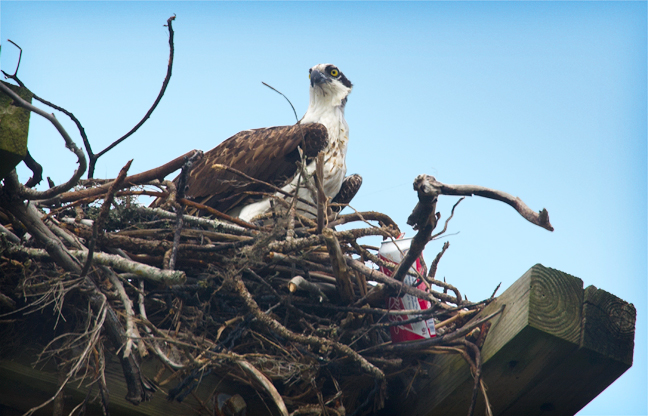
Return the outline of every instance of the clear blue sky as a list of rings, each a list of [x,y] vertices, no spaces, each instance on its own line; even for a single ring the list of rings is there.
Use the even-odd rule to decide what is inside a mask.
[[[346,108],[350,128],[348,171],[362,174],[365,184],[352,204],[359,210],[377,210],[389,214],[403,227],[417,199],[410,184],[419,173],[431,174],[444,183],[487,185],[521,197],[533,209],[547,208],[556,231],[551,233],[527,223],[507,205],[474,197],[460,204],[446,238],[431,244],[425,253],[429,263],[446,240],[452,243],[437,272],[473,300],[488,297],[499,281],[505,289],[536,262],[565,271],[634,304],[638,312],[634,366],[579,414],[584,415],[647,415],[647,405],[647,147],[647,13],[646,2],[478,2],[354,3],[88,2],[1,2],[2,70],[13,72],[18,52],[5,39],[16,41],[24,50],[19,76],[34,92],[70,110],[82,121],[96,152],[126,132],[143,116],[156,96],[165,74],[168,52],[166,18],[177,13],[174,74],[162,104],[139,132],[99,161],[95,177],[113,177],[129,158],[135,158],[131,173],[153,168],[194,148],[207,150],[242,129],[295,123],[291,109],[281,97],[260,84],[263,80],[289,96],[301,117],[308,104],[308,67],[327,62],[336,64],[355,85]],[[49,123],[32,116],[30,150],[57,184],[69,178],[75,161]],[[445,218],[456,198],[445,197],[439,207]],[[76,129],[61,115],[57,115],[76,138]],[[22,180],[29,178],[25,168],[18,169]]]

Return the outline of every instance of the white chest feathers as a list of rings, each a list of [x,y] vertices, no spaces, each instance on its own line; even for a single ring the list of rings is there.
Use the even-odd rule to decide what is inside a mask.
[[[349,129],[344,116],[344,109],[341,105],[323,110],[313,109],[310,108],[302,120],[302,124],[311,123],[319,123],[324,125],[327,129],[329,137],[329,141],[328,145],[324,151],[325,158],[323,183],[325,192],[328,197],[332,198],[338,193],[346,174],[346,155],[349,136]]]

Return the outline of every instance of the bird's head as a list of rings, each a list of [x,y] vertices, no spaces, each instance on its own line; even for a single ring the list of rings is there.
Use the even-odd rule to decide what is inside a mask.
[[[352,89],[353,85],[339,69],[335,65],[329,64],[319,64],[309,69],[310,89],[310,99],[311,105],[342,106],[346,105],[347,97]]]

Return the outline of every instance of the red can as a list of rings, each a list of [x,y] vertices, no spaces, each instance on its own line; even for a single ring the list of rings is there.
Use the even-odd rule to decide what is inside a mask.
[[[390,334],[393,343],[418,340],[431,338],[435,336],[434,320],[430,317],[429,319],[413,323],[390,327]],[[402,260],[410,247],[412,239],[410,238],[405,239],[400,238],[393,241],[387,240],[382,243],[378,254],[379,258],[390,263],[399,264]],[[431,308],[431,302],[406,294],[400,297],[387,297],[387,308],[390,310],[423,310]],[[402,321],[414,318],[421,315],[413,314],[408,315],[389,315],[388,319],[392,322]],[[405,275],[404,283],[411,286],[415,286],[417,280],[414,276]],[[418,258],[412,269],[424,274],[424,270]],[[381,266],[379,270],[388,276],[393,274],[391,270]],[[429,290],[423,281],[416,288],[427,292]]]

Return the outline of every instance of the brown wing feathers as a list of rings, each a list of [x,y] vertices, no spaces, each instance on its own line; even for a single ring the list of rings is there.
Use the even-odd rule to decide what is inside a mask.
[[[282,187],[297,171],[296,163],[300,157],[296,147],[301,146],[306,158],[314,157],[329,144],[327,130],[322,124],[314,124],[284,126],[242,131],[231,137],[206,153],[202,159],[191,171],[186,190],[186,196],[226,213],[247,198],[246,192],[272,192],[261,184],[248,181],[238,175],[212,167],[216,164],[229,166],[252,177]]]

